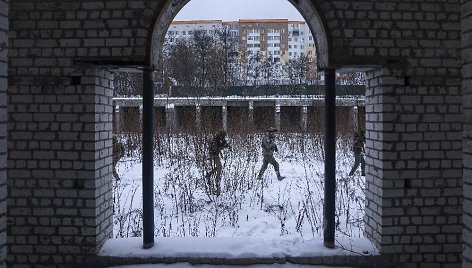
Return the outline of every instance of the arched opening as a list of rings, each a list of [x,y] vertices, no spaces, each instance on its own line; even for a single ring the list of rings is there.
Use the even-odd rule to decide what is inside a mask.
[[[307,0],[294,1],[292,0],[286,0],[289,2],[297,9],[304,18],[311,31],[314,35],[316,49],[318,62],[318,67],[322,69],[330,67],[330,45],[326,22],[320,14],[322,14],[321,10],[314,2]],[[149,66],[152,66],[156,70],[162,69],[160,60],[162,59],[162,46],[164,45],[166,33],[173,19],[177,14],[189,1],[168,1],[159,14],[156,14],[155,19],[153,24],[154,28],[150,30],[150,36],[147,50],[149,58]]]
[[[329,87],[328,91],[331,90],[334,94],[334,70],[332,69],[327,69],[327,74],[325,81],[331,82],[326,85]],[[149,70],[145,70],[145,83],[149,86],[148,90],[150,88],[154,88],[154,83],[155,85],[154,79],[151,77],[152,69],[151,67]],[[151,174],[145,174],[145,169],[150,169],[149,162],[152,162],[152,153],[151,153],[149,158],[148,159],[148,165],[146,168],[146,164],[147,163],[143,163],[143,178],[146,177],[152,177]],[[154,59],[156,60],[151,60],[151,61],[150,65],[156,68],[158,68],[163,64],[159,60],[161,56],[157,53],[158,56]],[[145,116],[146,118],[146,108],[147,107],[154,105],[150,102],[146,106],[146,97],[144,97],[143,118],[143,120],[146,121]],[[335,111],[334,114],[331,110],[327,112],[324,113],[329,117],[325,119],[328,122],[334,122],[334,121],[333,119],[332,121],[330,116],[335,114]],[[334,101],[334,96],[336,96],[332,94],[330,98],[331,106],[330,104],[330,109],[335,108],[335,104],[333,107]],[[334,157],[335,144],[331,144],[328,146],[332,149],[330,157]],[[328,62],[327,60],[328,56],[328,52],[320,55],[320,58],[325,58],[324,62]],[[336,139],[333,132],[329,132],[331,133],[325,135],[330,136],[332,141]],[[334,166],[332,162],[331,161],[331,166],[327,168],[331,171],[334,171]],[[329,128],[331,129],[336,125],[332,124],[330,126],[326,125],[327,130]],[[153,148],[153,146],[151,146],[144,144],[144,146],[142,147],[149,148]],[[149,191],[147,195],[152,197],[153,196],[152,191]],[[150,133],[146,134],[146,130],[144,130],[144,140],[146,139],[145,137]],[[150,100],[149,99],[154,97],[152,93],[148,97],[148,101]],[[143,188],[147,188],[146,191],[153,188],[151,187],[145,187],[143,184]],[[321,25],[320,21],[316,21],[315,25]],[[164,42],[164,41],[159,42],[155,41],[156,43],[161,44],[160,48]],[[150,54],[152,55],[156,55],[156,54],[153,50]],[[326,63],[319,62],[319,65],[324,64],[329,65]],[[202,108],[203,111],[208,110],[207,108],[203,107]],[[146,214],[147,209],[145,208],[143,212],[144,215],[145,213]],[[321,37],[323,38],[319,38],[323,41],[328,39]],[[148,240],[149,246],[151,246],[152,242]],[[330,176],[334,177],[334,172],[332,172]],[[327,210],[332,210],[334,214],[334,208],[331,209],[324,209]],[[319,50],[320,51],[324,51],[321,49],[316,51],[320,54]],[[145,153],[144,153],[142,158],[146,158]],[[152,230],[154,228],[153,224],[148,225],[152,226]],[[147,186],[152,186],[152,180],[151,183]],[[320,43],[320,40],[316,39],[317,42]],[[156,50],[160,50],[158,45]],[[157,73],[160,73],[159,69],[157,69]],[[332,197],[333,201],[334,199],[334,195],[330,197]],[[153,45],[150,47],[154,48],[155,46]],[[320,36],[319,31],[316,31]],[[325,48],[326,52],[329,49]],[[315,8],[311,6],[312,10]],[[163,38],[161,35],[161,40],[163,40]],[[159,37],[155,39],[160,40]],[[321,34],[321,36],[324,36],[324,34]],[[143,162],[146,162],[146,160],[143,160]],[[153,209],[152,205],[150,209]],[[151,215],[153,214],[148,214],[148,216]],[[143,215],[143,219],[144,218],[146,217]],[[146,242],[145,242],[145,248],[146,246]],[[156,30],[153,32],[156,33]],[[155,40],[153,37],[153,41]],[[326,168],[325,166],[325,170],[326,172]],[[334,228],[334,224],[333,222],[333,226]],[[162,31],[162,29],[159,30]],[[149,91],[152,92],[152,90]],[[331,118],[334,119],[334,117]],[[327,157],[326,154],[325,157]],[[146,201],[143,202],[146,203]],[[161,22],[162,24],[162,19]],[[333,243],[334,245],[334,240]],[[145,90],[146,91],[146,87]]]

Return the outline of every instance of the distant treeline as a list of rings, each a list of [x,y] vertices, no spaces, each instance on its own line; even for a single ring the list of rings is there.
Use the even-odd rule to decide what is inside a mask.
[[[324,95],[325,89],[325,85],[262,85],[258,86],[234,86],[223,88],[206,88],[177,86],[172,86],[168,92],[158,92],[162,94],[168,94],[172,97],[184,97],[207,96],[265,96],[283,95],[286,96],[315,95]],[[366,87],[365,85],[336,85],[336,95],[341,96],[351,95],[358,96],[364,96]]]

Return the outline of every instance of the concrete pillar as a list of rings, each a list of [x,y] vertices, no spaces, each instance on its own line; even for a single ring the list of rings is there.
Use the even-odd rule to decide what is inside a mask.
[[[197,128],[199,131],[202,130],[202,116],[201,107],[199,103],[197,103],[195,107],[196,109],[196,116],[195,121],[196,119],[196,124]]]
[[[351,113],[351,119],[352,125],[355,130],[358,130],[359,128],[359,119],[358,106],[352,106]]]
[[[280,130],[281,124],[281,108],[280,104],[276,103],[275,110],[275,125],[278,130]]]
[[[253,101],[249,101],[249,106],[248,117],[250,118],[248,118],[250,126],[253,126],[254,124],[254,103]]]
[[[125,119],[126,117],[125,107],[123,106],[118,106],[117,109],[118,109],[118,113],[117,114],[120,128],[118,130],[122,132],[126,125]]]
[[[308,110],[308,108],[307,106],[303,106],[301,110],[301,126],[303,131],[306,131],[307,129]]]
[[[121,127],[123,119],[123,114],[120,109],[122,108],[118,105],[117,106],[114,102],[113,107],[113,132],[116,133],[121,132]]]
[[[222,121],[223,129],[226,130],[227,130],[227,106],[225,105],[223,106],[222,107]]]
[[[166,120],[165,124],[167,129],[170,133],[172,133],[177,130],[177,113],[174,104],[167,104],[165,108],[166,118]]]
[[[139,108],[139,114],[140,122],[144,121],[143,120],[143,105],[140,105]]]

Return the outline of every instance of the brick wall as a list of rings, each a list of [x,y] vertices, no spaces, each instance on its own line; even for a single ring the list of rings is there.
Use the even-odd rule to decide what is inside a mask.
[[[67,80],[70,84],[63,84],[64,80],[53,81],[32,83],[13,83],[9,85],[9,101],[16,104],[9,107],[8,160],[9,173],[8,210],[8,261],[11,267],[24,264],[58,265],[62,267],[66,264],[75,265],[93,260],[96,254],[105,240],[112,236],[111,153],[112,107],[112,89],[111,74],[91,66],[83,66],[81,71],[74,74],[76,78]]]
[[[185,1],[81,1],[24,1],[11,1],[9,42],[8,149],[8,215],[8,259],[12,264],[31,263],[55,264],[81,262],[94,253],[111,233],[110,139],[111,123],[111,76],[105,71],[84,63],[140,64],[148,61],[146,43],[160,44],[164,32],[173,17]],[[463,127],[460,48],[460,1],[422,1],[414,0],[392,1],[378,1],[318,0],[315,4],[320,14],[312,12],[310,2],[301,0],[302,10],[313,26],[322,23],[327,31],[324,50],[330,55],[322,60],[323,67],[344,66],[349,67],[378,66],[368,73],[367,107],[367,184],[366,233],[377,245],[382,252],[391,254],[400,262],[413,267],[419,263],[435,267],[456,267],[460,265],[462,241],[462,143]],[[465,193],[470,189],[470,166],[466,166]],[[152,41],[147,39],[153,18],[159,18],[154,29]],[[152,49],[148,58],[158,58],[159,49]],[[470,123],[470,101],[464,105]],[[470,96],[467,85],[463,91]],[[469,4],[464,1],[465,13]],[[0,157],[6,155],[0,148]],[[468,229],[464,234],[467,241]]]
[[[433,77],[427,78],[412,77],[412,81],[406,82],[407,69],[402,69],[397,66],[387,66],[368,73],[369,84],[366,96],[367,163],[366,190],[366,236],[371,238],[383,253],[393,255],[395,261],[404,263],[409,267],[416,267],[419,262],[430,267],[460,267],[462,224],[461,214],[462,204],[462,158],[461,147],[462,125],[460,85],[444,77],[435,82]]]
[[[6,141],[7,129],[7,112],[6,103],[7,81],[7,44],[8,38],[7,34],[8,26],[8,0],[0,0],[0,267],[5,267],[6,247],[6,194],[7,172],[6,168],[7,164],[7,155],[6,157],[7,149]]]
[[[463,108],[465,116],[464,129],[464,161],[463,159],[464,167],[464,187],[463,191],[464,195],[464,200],[463,204],[464,212],[463,218],[464,224],[464,232],[463,237],[464,241],[463,268],[472,267],[472,1],[464,1],[462,8],[462,44],[463,50],[462,54],[463,58],[463,82],[464,106]]]
[[[144,1],[70,1],[66,3],[62,1],[11,1],[9,43],[8,130],[8,252],[7,261],[10,267],[33,265],[82,267],[81,263],[92,262],[98,251],[106,240],[112,236],[112,177],[111,173],[112,87],[112,74],[98,67],[93,63],[108,62],[138,63],[143,61],[147,28]],[[143,29],[136,29],[131,25],[138,25]]]

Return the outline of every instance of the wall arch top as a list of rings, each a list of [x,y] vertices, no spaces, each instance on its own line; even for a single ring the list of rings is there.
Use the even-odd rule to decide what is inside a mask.
[[[315,0],[286,0],[289,2],[301,13],[309,27],[314,37],[317,55],[317,67],[321,69],[328,68],[330,65],[331,46],[327,24],[320,7]],[[148,61],[149,59],[148,65],[155,69],[161,69],[162,49],[164,42],[165,35],[173,19],[177,14],[190,0],[167,0],[164,4],[159,6],[156,10],[153,23],[150,29],[149,36],[150,36],[147,49]]]

